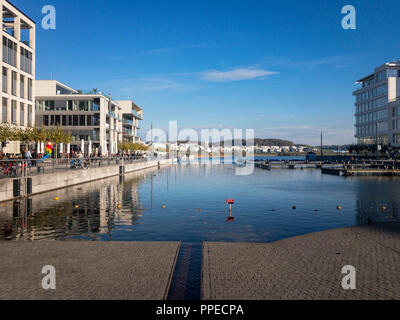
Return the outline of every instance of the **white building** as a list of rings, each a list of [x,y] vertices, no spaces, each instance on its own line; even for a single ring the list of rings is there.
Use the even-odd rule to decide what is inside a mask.
[[[39,127],[59,127],[64,130],[71,133],[72,139],[71,148],[75,151],[86,151],[85,154],[90,149],[96,154],[106,155],[110,150],[112,154],[118,153],[118,143],[124,141],[141,141],[137,135],[139,126],[138,121],[142,119],[143,114],[142,109],[137,106],[131,101],[115,101],[96,89],[85,91],[73,89],[66,85],[55,80],[36,80],[36,122]],[[84,150],[82,150],[82,142],[83,140]]]
[[[375,69],[373,73],[355,82],[362,87],[353,92],[356,99],[355,105],[356,109],[355,118],[356,136],[359,144],[390,144],[393,146],[400,146],[400,61],[385,64]]]
[[[0,12],[2,24],[2,49],[0,52],[0,60],[2,72],[1,83],[2,112],[0,114],[0,122],[7,125],[26,128],[34,126],[35,116],[34,104],[35,98],[35,90],[34,86],[35,72],[35,22],[8,1],[0,0],[0,4],[1,8]],[[3,153],[20,153],[20,142],[6,142],[2,149]]]

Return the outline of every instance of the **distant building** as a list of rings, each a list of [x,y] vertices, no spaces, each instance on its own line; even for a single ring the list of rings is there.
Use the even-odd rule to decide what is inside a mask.
[[[118,143],[124,141],[140,141],[137,135],[138,121],[142,119],[142,110],[131,101],[119,101],[110,100],[108,96],[97,90],[85,91],[73,89],[55,80],[36,80],[36,118],[37,126],[42,127],[59,127],[71,133],[73,139],[70,148],[76,151],[81,149],[82,139],[85,146],[85,150],[89,150],[89,145],[93,152],[105,155],[110,149],[112,154],[118,153]],[[111,106],[111,115],[109,110]]]
[[[139,142],[140,140],[138,135],[138,131],[140,128],[139,121],[143,119],[143,110],[132,101],[130,100],[118,100],[117,102],[121,108],[120,112],[122,116],[122,140],[128,142]]]
[[[352,92],[356,99],[355,106],[356,106],[355,121],[356,132],[355,136],[360,144],[388,144],[395,146],[400,146],[400,61],[385,64],[375,69],[373,73],[355,82],[362,87]]]
[[[2,112],[0,114],[0,122],[12,126],[25,128],[34,126],[35,116],[34,104],[35,96],[34,84],[35,74],[35,22],[8,1],[0,0],[0,12],[2,24],[2,40],[3,46],[0,52],[0,59],[2,74],[0,79],[1,83]],[[20,153],[20,142],[7,142],[2,151],[5,153]]]

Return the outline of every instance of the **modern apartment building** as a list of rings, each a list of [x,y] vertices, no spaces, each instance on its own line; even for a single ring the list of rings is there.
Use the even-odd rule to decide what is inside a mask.
[[[376,68],[373,73],[355,82],[362,87],[353,92],[356,99],[355,105],[356,109],[355,118],[356,136],[359,144],[374,144],[400,146],[400,61],[395,62],[390,62]]]
[[[140,139],[138,135],[138,130],[140,129],[139,125],[139,121],[143,119],[143,110],[132,101],[130,100],[117,100],[118,104],[121,106],[122,122],[122,140],[128,142],[139,142]]]
[[[0,114],[0,122],[11,126],[24,127],[34,127],[35,113],[34,107],[35,95],[35,22],[25,14],[9,2],[5,0],[0,0],[2,27],[2,50],[0,51],[1,59],[0,57],[2,76],[0,79],[2,88],[1,93],[2,110]],[[20,153],[20,142],[8,142],[3,146],[2,151],[6,153]]]
[[[38,127],[42,127],[49,128],[58,126],[64,130],[70,132],[73,138],[70,148],[77,151],[82,149],[82,143],[83,141],[85,154],[90,149],[97,154],[99,153],[106,155],[110,149],[112,154],[118,153],[118,143],[123,141],[123,138],[133,141],[137,141],[137,130],[123,131],[123,127],[131,128],[123,123],[123,116],[127,120],[135,116],[134,111],[136,111],[133,106],[136,105],[131,101],[115,101],[96,89],[89,91],[77,90],[55,80],[36,80],[36,123]]]

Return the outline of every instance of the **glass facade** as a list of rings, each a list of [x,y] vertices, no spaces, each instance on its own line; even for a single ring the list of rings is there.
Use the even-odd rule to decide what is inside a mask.
[[[3,62],[7,63],[15,67],[17,64],[17,44],[9,39],[3,36]]]

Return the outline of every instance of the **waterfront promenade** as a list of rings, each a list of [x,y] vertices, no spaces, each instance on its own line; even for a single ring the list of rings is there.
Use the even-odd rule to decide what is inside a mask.
[[[81,184],[93,181],[107,178],[159,166],[171,164],[176,160],[172,159],[153,159],[146,161],[136,161],[125,163],[121,160],[118,164],[114,164],[102,166],[93,166],[86,170],[71,170],[68,165],[68,170],[63,169],[59,171],[52,170],[51,172],[46,171],[42,174],[37,174],[26,177],[31,180],[30,184],[31,188],[30,192],[28,192],[28,196]],[[2,179],[0,185],[0,202],[14,200],[24,195],[23,191],[27,189],[26,183],[27,179],[23,177],[17,177]],[[15,180],[19,181],[19,183],[15,185]]]
[[[0,243],[0,281],[1,285],[0,299],[15,300],[113,300],[119,299],[138,300],[161,300],[166,299],[180,246],[180,242],[86,242],[82,241],[70,242],[6,242]],[[54,266],[56,273],[56,290],[43,290],[42,285],[42,280],[45,275],[41,272],[44,265]]]
[[[330,300],[345,299],[400,299],[400,223],[390,223],[340,229],[310,234],[271,243],[203,243],[202,270],[202,300],[283,300],[326,299]],[[61,242],[0,242],[0,282],[2,286],[0,299],[132,299],[166,299],[174,270],[180,246],[179,242]],[[44,265],[53,265],[57,272],[57,290],[44,290],[41,286],[43,275],[40,271]],[[342,285],[342,268],[349,264],[356,268],[356,290],[343,290]]]
[[[206,300],[262,300],[266,299],[281,300],[291,299],[296,300],[317,300],[324,299],[331,300],[366,299],[400,299],[400,224],[396,223],[339,229],[316,233],[288,239],[268,244],[234,243],[203,243],[202,298]],[[347,265],[356,267],[356,290],[343,290],[342,285],[342,280],[345,275],[341,273],[342,268]]]

